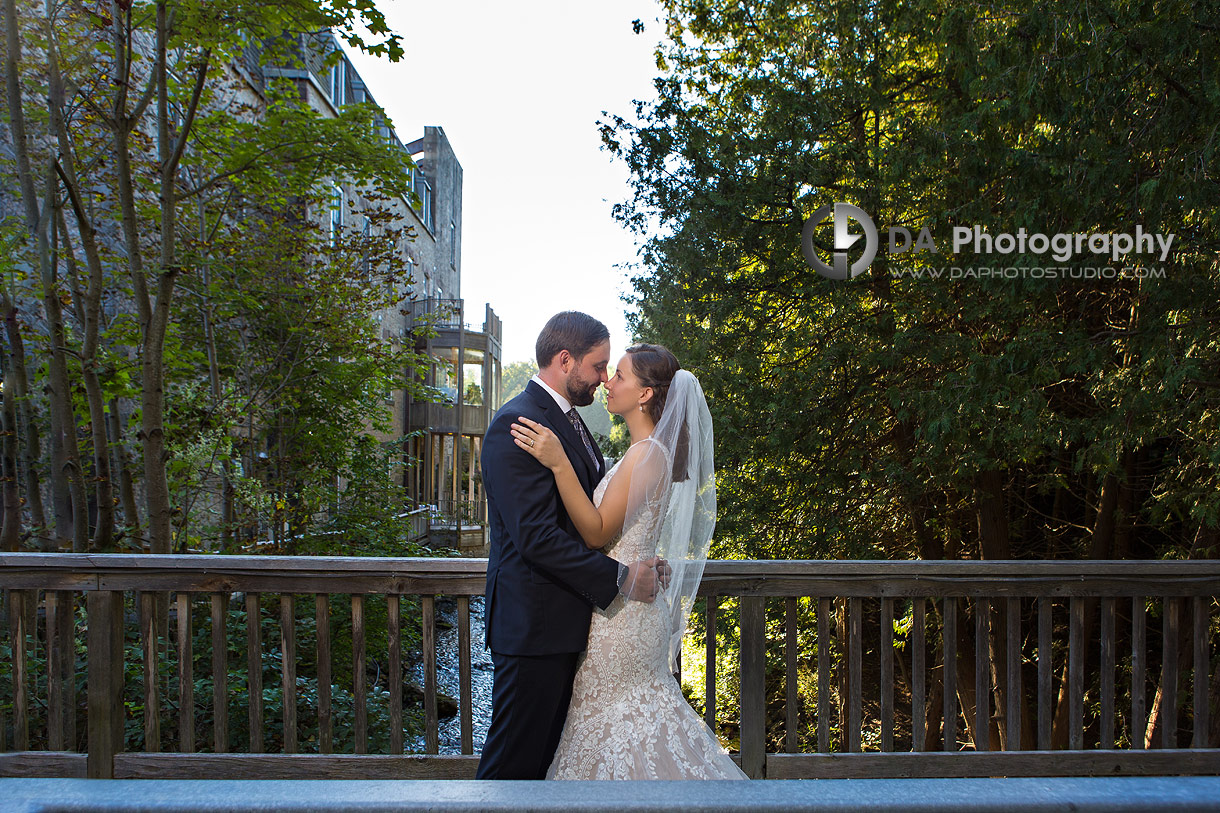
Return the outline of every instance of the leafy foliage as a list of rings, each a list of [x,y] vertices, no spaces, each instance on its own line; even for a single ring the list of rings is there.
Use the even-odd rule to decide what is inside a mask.
[[[636,334],[671,345],[703,381],[717,422],[721,555],[761,557],[1003,555],[1048,557],[1088,555],[1092,544],[1109,556],[1181,555],[1200,526],[1215,527],[1220,471],[1215,465],[1217,290],[1215,148],[1208,123],[1216,119],[1214,9],[1185,2],[1169,17],[1123,2],[1105,2],[1088,13],[1078,6],[1011,4],[991,8],[877,1],[849,14],[842,5],[778,0],[766,3],[672,2],[657,101],[640,107],[641,125],[617,117],[603,124],[604,142],[627,162],[635,180],[635,199],[617,208],[620,220],[648,234],[636,286]],[[986,265],[987,255],[947,255],[951,227],[965,223],[991,232],[1102,233],[1144,230],[1176,235],[1162,277],[1106,279],[934,279],[926,273],[935,267]],[[856,203],[872,214],[883,236],[891,225],[929,229],[941,239],[940,252],[879,253],[867,278],[835,283],[813,273],[800,252],[801,225],[816,208],[836,199]],[[1108,476],[1124,497],[1116,532],[1098,518]],[[1010,267],[1046,265],[1033,253],[1005,258]],[[1086,254],[1063,264],[1070,270],[1098,264]],[[992,508],[1001,519],[979,525],[978,512]]]

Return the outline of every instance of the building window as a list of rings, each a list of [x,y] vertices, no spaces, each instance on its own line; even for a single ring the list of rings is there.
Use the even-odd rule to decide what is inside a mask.
[[[371,219],[367,216],[362,216],[362,222],[361,232],[362,240],[362,254],[361,269],[367,283],[371,278]]]
[[[450,225],[450,264],[451,269],[456,268],[456,259],[457,255],[456,240],[456,226],[455,221],[451,218]]]
[[[419,204],[417,210],[423,223],[430,233],[435,234],[434,211],[434,204],[431,185],[423,171],[417,168],[412,172],[411,181],[411,189],[419,197]]]
[[[330,76],[330,95],[332,103],[336,109],[345,103],[346,72],[346,61],[340,56],[337,62],[332,66]]]
[[[340,239],[344,220],[343,216],[344,200],[342,190],[337,184],[333,184],[330,209],[330,225],[329,230],[330,246],[333,248],[337,246]]]

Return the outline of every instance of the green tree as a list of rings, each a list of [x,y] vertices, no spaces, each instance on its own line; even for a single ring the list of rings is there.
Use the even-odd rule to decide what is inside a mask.
[[[530,361],[516,361],[503,366],[502,370],[501,387],[503,395],[503,401],[506,402],[523,391],[531,378],[538,370],[536,362]]]
[[[767,558],[869,557],[1108,558],[1215,555],[1220,522],[1218,315],[1216,145],[1217,9],[1186,1],[1156,10],[1116,0],[1081,7],[1013,2],[987,6],[878,0],[857,6],[821,2],[672,0],[655,101],[639,107],[640,125],[612,117],[602,127],[605,144],[625,160],[634,178],[635,198],[617,208],[619,218],[645,236],[643,269],[635,281],[636,335],[667,344],[701,377],[716,421],[719,519],[715,554]],[[950,254],[951,229],[976,225],[991,233],[1129,233],[1136,227],[1176,237],[1162,275],[1091,279],[1081,269],[1109,264],[1082,251],[1061,264],[1063,278],[933,278],[940,267],[1047,266],[1045,255]],[[836,200],[861,205],[880,227],[927,228],[940,239],[940,252],[880,253],[865,277],[836,283],[812,272],[801,253],[801,229],[812,212]],[[828,230],[814,232],[819,251],[833,252]]]
[[[7,222],[3,233],[16,239],[2,299],[9,325],[6,363],[7,469],[25,462],[34,536],[44,534],[38,470],[50,468],[55,534],[78,550],[111,548],[116,542],[114,504],[121,503],[127,536],[147,538],[155,552],[168,552],[175,533],[185,545],[184,531],[200,482],[198,464],[222,464],[227,517],[238,482],[231,458],[239,415],[251,440],[279,431],[276,446],[294,461],[278,470],[288,478],[326,468],[330,483],[350,456],[353,430],[369,415],[376,424],[378,398],[414,359],[409,352],[381,344],[369,316],[403,298],[405,273],[394,257],[404,228],[391,217],[366,238],[325,239],[316,227],[336,180],[367,202],[403,200],[411,159],[379,136],[385,114],[366,104],[345,106],[327,118],[306,105],[292,83],[269,79],[258,105],[240,104],[244,61],[257,52],[267,65],[291,66],[330,29],[353,46],[398,59],[403,51],[378,10],[366,2],[228,4],[222,9],[192,1],[108,2],[97,9],[6,0],[3,9],[8,159],[0,166],[24,213],[20,229]],[[36,389],[46,389],[51,465],[43,459]],[[22,533],[22,511],[6,510],[3,543],[11,550]],[[137,505],[127,448],[139,450],[145,505]],[[131,400],[139,439],[127,438],[119,408]],[[6,507],[20,506],[15,477],[5,480]],[[29,386],[24,345],[33,342],[36,353]],[[25,426],[22,454],[11,448],[17,425]],[[341,57],[333,50],[321,55],[324,65]],[[89,504],[97,508],[91,530]]]

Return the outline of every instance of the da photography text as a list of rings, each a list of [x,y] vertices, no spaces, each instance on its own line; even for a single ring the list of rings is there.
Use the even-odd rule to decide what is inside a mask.
[[[1151,254],[1160,262],[1166,261],[1176,235],[1145,231],[1139,224],[1132,232],[1112,233],[1054,233],[1028,232],[1023,226],[1012,233],[992,234],[979,225],[952,227],[952,253],[1046,255],[1059,263],[1086,253],[1107,257],[1114,262],[1125,261],[1128,255]],[[820,274],[831,279],[845,280],[856,277],[868,268],[880,248],[878,231],[871,217],[861,207],[839,202],[821,207],[805,222],[802,234],[802,249],[808,263]],[[901,225],[887,229],[887,250],[892,255],[915,251],[939,252],[939,247],[930,229],[924,226],[916,234]],[[829,263],[824,260],[813,244],[814,230],[829,217],[834,217],[834,251]],[[1121,271],[1107,266],[1103,273],[1074,275],[1058,268],[1048,274],[1049,268],[1039,268],[1041,278],[1108,278],[1112,276],[1128,276]],[[859,257],[851,263],[848,252],[862,237],[864,241]],[[849,224],[852,219],[860,224],[861,232],[853,232]],[[1006,268],[1005,273],[995,276],[1009,276],[1020,269]],[[945,275],[952,279],[975,274]],[[1141,267],[1136,263],[1123,269]]]

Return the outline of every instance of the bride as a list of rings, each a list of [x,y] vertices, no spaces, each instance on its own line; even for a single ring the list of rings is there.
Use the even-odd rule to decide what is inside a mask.
[[[592,502],[585,494],[558,438],[544,425],[524,418],[511,426],[515,443],[553,471],[564,506],[589,547],[612,551],[621,562],[659,556],[670,561],[671,581],[655,603],[627,602],[620,596],[605,612],[594,612],[587,648],[577,672],[565,725],[547,779],[747,779],[683,696],[673,672],[687,620],[701,578],[716,517],[711,418],[699,382],[661,345],[638,344],[627,350],[606,386],[608,410],[625,418],[632,446],[595,489]]]

